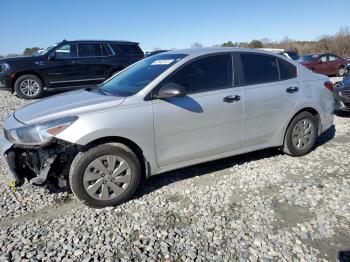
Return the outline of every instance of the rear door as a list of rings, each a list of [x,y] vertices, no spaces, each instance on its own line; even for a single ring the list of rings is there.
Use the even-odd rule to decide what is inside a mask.
[[[239,148],[242,141],[242,127],[243,105],[241,98],[242,95],[241,88],[233,85],[232,76],[232,60],[230,54],[218,54],[200,58],[187,64],[166,79],[159,86],[171,82],[179,84],[186,88],[187,96],[180,98],[175,98],[164,100],[157,99],[152,101],[154,116],[154,127],[157,159],[158,165],[162,167],[174,164],[233,150]]]
[[[102,43],[94,42],[88,43],[90,42],[82,42],[78,44],[78,59],[79,73],[82,77],[80,83],[82,85],[90,85],[97,84],[102,82],[109,77],[111,67],[108,62],[107,58],[108,54],[105,52],[104,47]]]
[[[295,66],[283,59],[269,55],[253,53],[240,53],[241,68],[240,79],[242,86],[244,101],[243,138],[246,146],[252,146],[269,142],[277,133],[289,118],[296,105],[301,93],[301,85],[297,77],[297,70]]]
[[[329,71],[330,69],[329,74],[332,75],[336,75],[339,65],[339,62],[340,58],[335,55],[331,54],[328,55]]]
[[[144,58],[144,54],[140,47],[139,47],[137,43],[117,43],[111,42],[109,44],[111,48],[114,52],[118,63],[118,66],[124,68]]]

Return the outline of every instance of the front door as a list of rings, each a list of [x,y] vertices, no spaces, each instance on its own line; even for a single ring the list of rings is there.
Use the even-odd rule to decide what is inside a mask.
[[[71,43],[69,44],[64,44],[60,46],[54,51],[53,55],[48,55],[52,58],[47,61],[47,65],[44,66],[42,70],[44,74],[50,87],[59,87],[68,86],[66,87],[74,86],[78,84],[81,77],[79,73],[79,67],[77,64],[77,48],[76,44]]]
[[[232,75],[232,59],[230,54],[220,54],[200,58],[185,65],[167,78],[159,86],[171,82],[176,83],[185,87],[187,93],[186,97],[180,98],[174,98],[166,100],[153,100],[154,126],[157,160],[158,165],[162,167],[203,157],[233,150],[239,148],[242,141],[242,129],[243,105],[241,88],[233,86]]]
[[[269,142],[275,136],[290,117],[293,110],[296,105],[301,93],[301,84],[297,77],[297,70],[295,66],[285,60],[273,56],[260,54],[248,53],[240,54],[242,67],[241,78],[244,101],[243,138],[245,142],[245,146],[253,146]]]
[[[318,73],[326,75],[329,75],[331,73],[330,64],[328,60],[328,56],[327,55],[321,55],[318,61],[318,65],[317,63],[315,72]]]

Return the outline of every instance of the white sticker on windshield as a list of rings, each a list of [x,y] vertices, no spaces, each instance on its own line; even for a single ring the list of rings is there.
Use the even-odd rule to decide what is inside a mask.
[[[169,59],[167,60],[158,60],[154,61],[151,65],[168,65],[174,61],[173,59]]]

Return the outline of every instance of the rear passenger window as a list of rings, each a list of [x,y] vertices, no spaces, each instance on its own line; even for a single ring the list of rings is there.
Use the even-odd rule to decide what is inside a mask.
[[[142,52],[140,48],[136,45],[120,44],[111,44],[111,46],[115,52],[115,53],[119,53],[120,51],[119,52],[118,47],[124,54],[129,55],[137,55],[142,54]]]
[[[79,57],[98,57],[102,56],[102,52],[101,45],[98,43],[80,43],[82,44],[78,44],[78,51]]]
[[[337,56],[333,55],[329,55],[328,57],[329,61],[335,61],[339,59]]]
[[[295,66],[288,62],[282,59],[278,59],[278,64],[280,72],[280,76],[281,80],[284,80],[293,78],[297,77],[297,69]]]
[[[232,66],[231,55],[227,54],[219,55],[201,58],[185,66],[168,78],[167,77],[166,83],[172,82],[181,85],[185,87],[188,93],[192,93],[203,92],[212,90],[223,89],[228,88],[232,86]]]
[[[241,54],[242,68],[243,66],[244,82],[246,84],[256,84],[260,83],[271,82],[280,80],[279,75],[278,67],[276,58],[272,56],[256,54]]]
[[[102,49],[102,52],[103,56],[111,56],[112,54],[109,48],[104,44],[101,45]]]

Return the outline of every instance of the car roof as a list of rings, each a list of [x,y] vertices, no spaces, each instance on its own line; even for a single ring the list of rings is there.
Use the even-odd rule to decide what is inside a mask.
[[[60,43],[67,42],[73,43],[82,42],[87,42],[92,43],[90,42],[95,42],[102,43],[100,42],[106,43],[110,43],[127,44],[140,44],[137,42],[121,40],[89,40],[85,39],[83,40],[64,40]]]
[[[325,55],[329,53],[324,53],[318,52],[320,53],[311,53],[304,56],[314,56],[319,55],[317,56],[321,55]]]
[[[207,48],[192,48],[186,49],[174,50],[166,52],[168,54],[185,54],[193,56],[197,56],[211,54],[219,53],[232,52],[248,52],[264,54],[272,55],[276,55],[276,53],[271,52],[258,49],[247,48],[231,47],[209,47]]]

